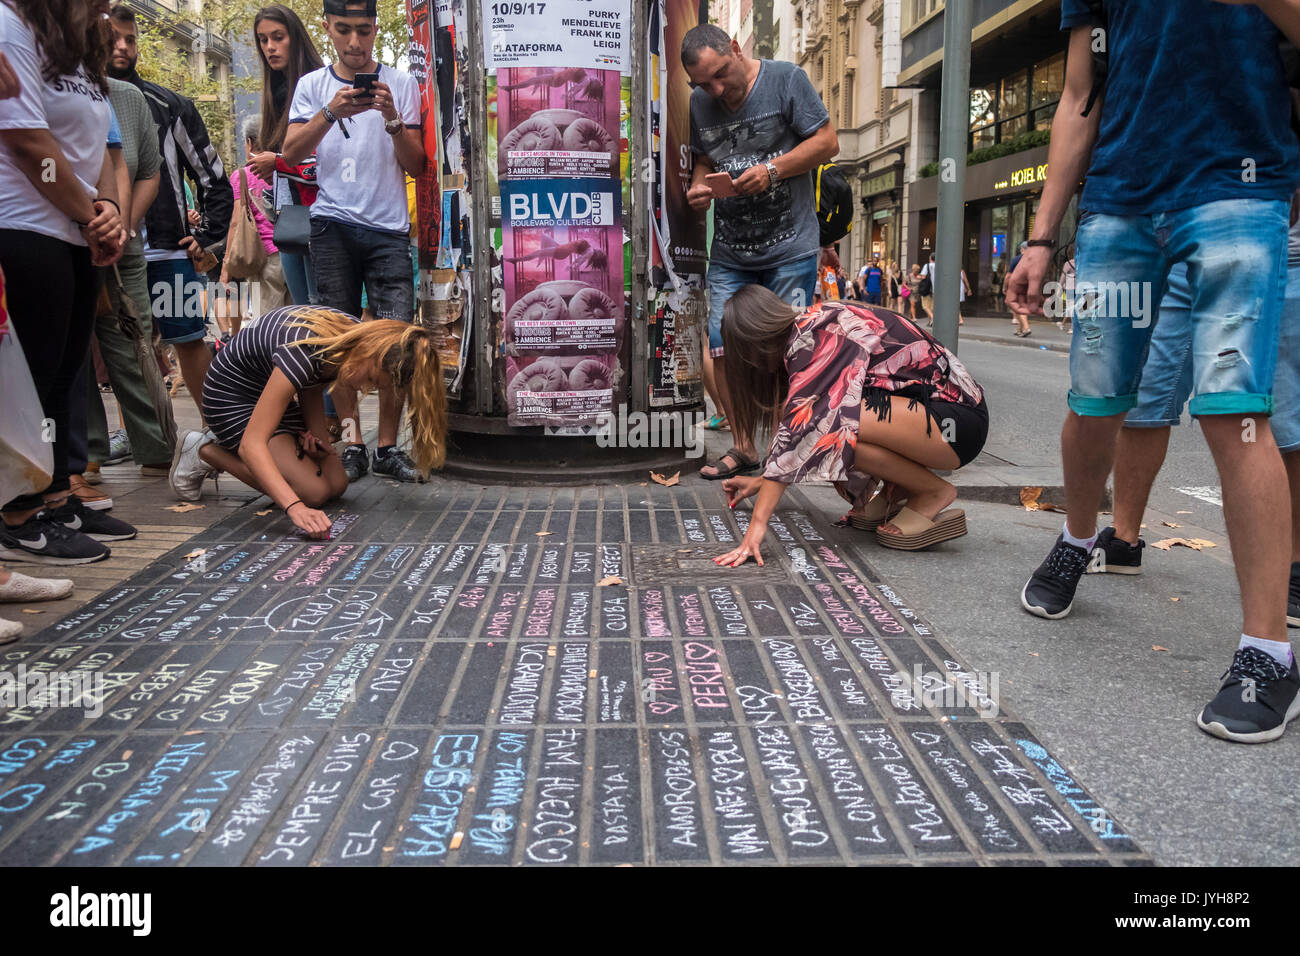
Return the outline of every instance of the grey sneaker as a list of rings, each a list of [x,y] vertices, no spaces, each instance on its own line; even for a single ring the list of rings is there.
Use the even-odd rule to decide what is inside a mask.
[[[413,482],[424,483],[425,475],[417,469],[413,461],[403,452],[395,450],[382,458],[376,454],[373,459],[372,470],[376,475],[383,475],[404,482]]]
[[[197,501],[201,497],[204,480],[217,474],[216,470],[201,459],[198,453],[202,446],[216,439],[211,431],[202,432],[190,431],[180,437],[176,444],[169,480],[173,492],[181,501]]]
[[[132,457],[132,450],[128,435],[124,429],[119,429],[112,432],[109,437],[109,454],[103,464],[115,464]]]

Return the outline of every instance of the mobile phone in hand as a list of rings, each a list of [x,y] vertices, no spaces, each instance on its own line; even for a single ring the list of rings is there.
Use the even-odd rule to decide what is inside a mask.
[[[730,174],[725,172],[706,174],[705,182],[712,190],[715,198],[725,198],[734,197],[738,195]]]
[[[354,77],[353,89],[365,91],[358,99],[362,99],[373,98],[373,85],[379,81],[379,75],[377,71],[372,73],[356,73]]]

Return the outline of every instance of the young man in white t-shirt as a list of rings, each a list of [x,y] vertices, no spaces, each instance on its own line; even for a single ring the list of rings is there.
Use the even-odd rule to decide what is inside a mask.
[[[316,153],[318,197],[311,208],[311,252],[321,304],[360,316],[363,283],[370,308],[378,319],[412,320],[414,311],[405,174],[418,175],[426,168],[418,84],[409,74],[378,64],[372,56],[376,33],[376,0],[324,0],[325,29],[336,49],[336,62],[301,78],[296,86],[282,155],[291,166]],[[403,401],[398,391],[390,387],[380,389],[379,433],[373,471],[404,481],[420,481],[423,475],[396,445]],[[363,476],[371,465],[361,437],[355,393],[338,389],[333,396],[350,441],[341,458],[351,481]],[[354,88],[357,75],[379,74],[369,90]]]

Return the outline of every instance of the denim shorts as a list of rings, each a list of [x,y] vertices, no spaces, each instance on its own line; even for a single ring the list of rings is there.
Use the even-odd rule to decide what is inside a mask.
[[[206,294],[208,279],[198,275],[190,257],[147,262],[147,278],[152,317],[164,344],[180,344],[203,340],[208,332],[206,309],[211,306]]]
[[[1289,203],[1269,200],[1222,200],[1172,212],[1138,216],[1115,216],[1084,212],[1078,227],[1075,335],[1071,346],[1069,407],[1080,416],[1109,416],[1127,412],[1138,405],[1143,369],[1169,271],[1175,262],[1186,263],[1190,291],[1191,415],[1273,412],[1273,381],[1278,355],[1278,338],[1285,293]]]
[[[377,318],[412,321],[414,314],[414,292],[409,239],[405,233],[390,233],[325,218],[313,218],[311,224],[310,254],[315,274],[319,304],[357,316],[362,312],[362,292],[364,284],[368,306]]]
[[[708,323],[710,355],[715,358],[723,355],[721,331],[723,311],[728,300],[743,286],[749,284],[761,285],[802,310],[811,307],[817,282],[818,252],[808,257],[768,269],[746,270],[711,262],[707,272],[709,311]]]
[[[1137,404],[1127,415],[1124,423],[1126,427],[1161,427],[1178,425],[1192,389],[1191,293],[1185,263],[1176,263],[1169,272],[1166,291],[1160,302],[1149,344],[1148,354],[1143,366]]]

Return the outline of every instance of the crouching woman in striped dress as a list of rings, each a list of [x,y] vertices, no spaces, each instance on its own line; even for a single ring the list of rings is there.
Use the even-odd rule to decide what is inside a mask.
[[[173,491],[181,500],[198,500],[205,479],[223,471],[268,495],[300,529],[316,539],[326,537],[332,523],[318,508],[348,488],[348,479],[335,449],[328,441],[321,392],[339,387],[364,392],[394,386],[406,395],[413,457],[422,472],[440,466],[445,459],[446,405],[442,369],[430,331],[395,319],[362,322],[340,311],[304,306],[289,306],[267,313],[255,325],[241,330],[214,358],[205,379],[203,409],[209,431],[187,433],[177,445],[170,478]]]

